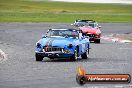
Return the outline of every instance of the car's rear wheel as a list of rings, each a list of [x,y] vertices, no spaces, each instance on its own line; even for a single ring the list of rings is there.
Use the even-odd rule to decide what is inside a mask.
[[[87,59],[88,57],[88,53],[89,55],[88,49],[86,52],[81,55],[82,59]]]
[[[35,57],[36,57],[36,61],[42,61],[44,57],[40,55],[39,56],[36,52]]]
[[[100,43],[100,39],[96,39],[95,42],[96,43]]]

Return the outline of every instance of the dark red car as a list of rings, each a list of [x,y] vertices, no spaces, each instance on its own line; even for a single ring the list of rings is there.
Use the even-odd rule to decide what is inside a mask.
[[[100,43],[101,33],[100,29],[102,27],[100,26],[99,26],[97,22],[92,20],[76,20],[74,24],[71,24],[79,28],[80,30],[81,28],[81,30],[83,34],[83,35],[88,36],[90,41],[94,41],[96,43]]]

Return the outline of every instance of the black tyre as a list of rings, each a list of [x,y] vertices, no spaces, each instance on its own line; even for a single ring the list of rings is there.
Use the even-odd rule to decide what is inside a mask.
[[[36,61],[42,61],[43,60],[43,56],[36,54],[35,53],[36,59]]]
[[[76,61],[78,57],[78,48],[76,48],[74,54],[71,58],[72,61]]]
[[[96,39],[95,42],[96,43],[100,43],[100,39]]]
[[[86,78],[83,76],[78,76],[77,74],[76,79],[77,83],[80,85],[84,85],[86,82]]]
[[[50,57],[51,60],[55,59],[53,58],[55,57]]]
[[[82,59],[87,59],[88,57],[89,52],[87,50],[85,53],[81,55]]]

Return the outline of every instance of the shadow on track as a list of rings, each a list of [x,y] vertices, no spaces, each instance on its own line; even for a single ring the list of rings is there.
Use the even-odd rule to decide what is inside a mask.
[[[58,62],[74,62],[75,63],[82,62],[86,63],[87,62],[116,62],[120,61],[121,62],[125,62],[126,60],[115,59],[101,58],[92,58],[84,59],[78,58],[78,60],[74,61],[73,61],[69,59],[54,59],[52,60],[48,58],[46,59],[45,59],[41,62],[49,62],[53,63]]]
[[[84,61],[88,61],[88,59],[84,59],[78,58],[76,61],[72,61],[72,60],[68,58],[64,59],[53,59],[53,60],[48,58],[42,61],[43,62],[77,62]]]
[[[96,62],[94,61],[98,60],[105,61],[100,59],[102,58],[93,58],[83,59],[79,58],[75,61],[73,61],[69,59],[56,59],[52,60],[47,58],[48,59],[46,59],[41,62],[75,62],[73,63],[80,62]]]

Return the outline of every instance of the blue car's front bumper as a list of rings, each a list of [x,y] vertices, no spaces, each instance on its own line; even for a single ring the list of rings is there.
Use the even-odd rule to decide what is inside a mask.
[[[65,53],[57,52],[38,52],[36,51],[35,53],[42,56],[52,58],[50,57],[57,58],[68,58],[72,56],[74,54],[69,53]]]

